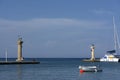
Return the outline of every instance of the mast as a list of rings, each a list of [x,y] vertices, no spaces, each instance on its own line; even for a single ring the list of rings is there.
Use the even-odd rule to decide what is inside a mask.
[[[8,61],[7,58],[7,48],[5,53],[6,59],[6,63]]]
[[[120,46],[119,39],[116,27],[115,22],[114,15],[113,17],[113,21],[114,33],[114,48],[116,52],[117,55],[118,53],[118,49],[120,49]]]
[[[113,17],[113,21],[114,33],[114,49],[116,50],[117,49],[116,44],[117,43],[116,40],[116,33],[115,29],[116,31],[115,24],[114,15]]]

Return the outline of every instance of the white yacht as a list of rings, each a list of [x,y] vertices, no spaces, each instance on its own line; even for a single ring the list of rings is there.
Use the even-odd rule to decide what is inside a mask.
[[[100,58],[100,62],[120,62],[120,58],[113,54],[108,54],[110,53],[106,54],[105,54],[103,58]]]
[[[120,62],[120,55],[118,55],[120,49],[120,45],[118,36],[116,26],[115,28],[115,23],[114,18],[113,16],[113,20],[114,30],[114,39],[115,49],[110,51],[106,51],[108,52],[103,56],[105,57],[100,58],[100,62]]]

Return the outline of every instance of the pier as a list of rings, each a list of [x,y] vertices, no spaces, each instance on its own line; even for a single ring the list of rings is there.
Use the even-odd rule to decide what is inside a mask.
[[[89,59],[83,59],[84,62],[100,62],[100,60],[98,59],[93,60]]]
[[[6,61],[8,62],[4,61],[0,61],[0,65],[8,65],[12,64],[10,65],[15,64],[40,64],[40,62],[36,61],[20,61],[22,62],[14,61]]]

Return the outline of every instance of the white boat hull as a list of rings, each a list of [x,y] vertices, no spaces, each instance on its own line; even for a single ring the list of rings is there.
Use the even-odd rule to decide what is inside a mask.
[[[102,58],[101,57],[100,62],[120,62],[120,58],[119,58],[112,54],[107,54]]]
[[[103,70],[99,68],[100,67],[94,66],[79,66],[80,71],[87,72],[101,72]]]
[[[101,58],[100,61],[101,62],[120,62],[120,59],[119,58],[109,59],[105,59]]]

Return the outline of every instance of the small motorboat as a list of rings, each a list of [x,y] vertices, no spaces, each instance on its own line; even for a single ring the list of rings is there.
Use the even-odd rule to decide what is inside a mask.
[[[98,66],[79,66],[80,72],[101,72],[103,70]]]

